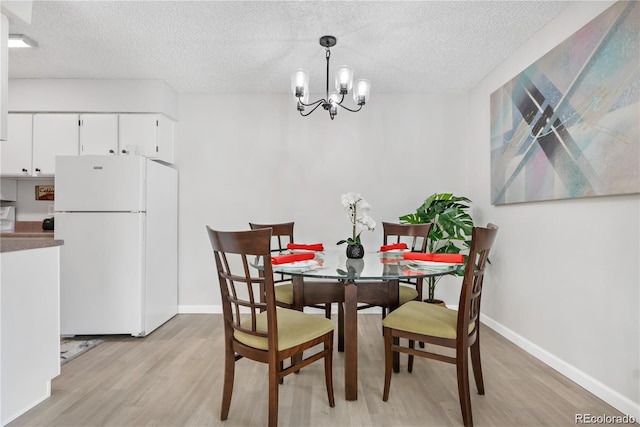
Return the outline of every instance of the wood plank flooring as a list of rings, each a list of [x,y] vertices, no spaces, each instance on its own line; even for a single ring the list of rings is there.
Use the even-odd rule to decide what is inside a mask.
[[[228,421],[219,421],[223,366],[222,315],[204,314],[180,314],[147,337],[108,336],[104,343],[64,365],[60,376],[53,380],[51,397],[11,423],[10,427],[27,426],[266,426],[267,406],[267,371],[265,365],[243,359],[237,363],[234,392]],[[344,399],[344,355],[334,350],[334,380],[336,407],[330,409],[326,397],[322,363],[314,363],[298,374],[288,375],[280,389],[279,426],[462,426],[458,399],[454,365],[417,358],[412,375],[406,372],[406,355],[401,356],[401,372],[392,376],[389,402],[383,403],[384,357],[380,315],[359,315],[359,399],[350,403]],[[512,344],[486,326],[482,330],[482,352],[486,394],[479,397],[471,377],[473,419],[475,426],[575,426],[575,413],[624,415]]]

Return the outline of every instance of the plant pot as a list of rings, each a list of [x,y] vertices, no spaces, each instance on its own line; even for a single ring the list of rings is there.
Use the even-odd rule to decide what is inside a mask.
[[[354,259],[359,259],[363,258],[364,254],[364,247],[360,244],[350,244],[352,245],[347,245],[346,252],[346,254],[347,258]]]
[[[446,308],[446,305],[444,301],[443,300],[435,299],[432,300],[426,299],[423,301],[430,304],[438,305]]]

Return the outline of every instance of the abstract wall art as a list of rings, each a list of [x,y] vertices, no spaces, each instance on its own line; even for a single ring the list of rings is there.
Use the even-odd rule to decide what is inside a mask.
[[[619,1],[496,91],[491,96],[491,197],[493,205],[570,198],[640,193],[640,1]]]

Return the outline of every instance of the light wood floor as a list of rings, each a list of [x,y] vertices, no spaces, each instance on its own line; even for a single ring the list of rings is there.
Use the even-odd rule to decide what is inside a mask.
[[[145,338],[119,336],[106,338],[106,342],[64,365],[60,376],[53,380],[51,397],[13,422],[8,426],[264,426],[267,412],[267,373],[265,365],[244,359],[237,362],[234,393],[228,421],[219,421],[223,366],[221,315],[186,314],[177,316]],[[312,364],[300,373],[288,376],[280,389],[279,426],[462,426],[462,421],[458,402],[454,365],[417,358],[412,375],[406,372],[406,356],[401,356],[402,371],[392,377],[389,402],[382,402],[384,355],[379,315],[359,315],[359,400],[351,402],[344,400],[343,353],[334,352],[335,409],[328,406],[321,362]],[[482,352],[486,394],[478,396],[471,378],[473,418],[476,426],[575,426],[575,413],[624,415],[529,355],[485,326],[482,330]]]

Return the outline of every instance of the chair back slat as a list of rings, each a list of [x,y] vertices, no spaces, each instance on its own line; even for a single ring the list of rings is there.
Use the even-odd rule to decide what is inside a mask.
[[[426,252],[427,248],[428,238],[432,223],[420,224],[401,224],[382,222],[383,228],[383,238],[384,244],[400,243],[402,242],[407,243],[409,249],[413,252]]]
[[[267,338],[270,347],[276,348],[277,338],[276,311],[273,275],[271,260],[271,228],[266,228],[247,231],[227,232],[214,230],[207,226],[207,228],[214,254],[221,294],[225,329],[225,335],[229,340],[236,330],[252,335]],[[267,331],[257,331],[257,315],[267,310]],[[264,270],[260,271],[251,266],[251,262],[259,257],[263,258]]]
[[[458,309],[457,330],[458,335],[464,337],[465,342],[476,334],[478,329],[483,280],[489,253],[497,235],[498,227],[493,224],[488,224],[486,228],[480,227],[474,227],[472,233],[472,241],[466,266],[460,296]],[[468,332],[472,329],[471,333]]]
[[[259,229],[268,228],[272,228],[272,240],[271,251],[281,251],[287,249],[287,244],[294,242],[293,238],[294,228],[294,222],[286,222],[288,223],[265,224],[249,223],[250,229],[254,230]]]
[[[280,252],[287,249],[287,243],[293,243],[294,239],[293,235],[294,231],[294,222],[279,223],[271,224],[259,224],[250,222],[249,225],[251,230],[271,228],[272,232],[271,243],[271,252]],[[276,273],[274,279],[274,283],[277,284],[290,281],[289,277],[281,273]]]
[[[409,251],[418,252],[425,253],[427,250],[428,238],[432,223],[420,224],[402,224],[382,222],[383,230],[383,240],[384,244],[400,243],[402,242],[407,243]],[[419,292],[419,296],[421,296],[423,278],[418,279],[405,279],[399,281],[420,287]]]

